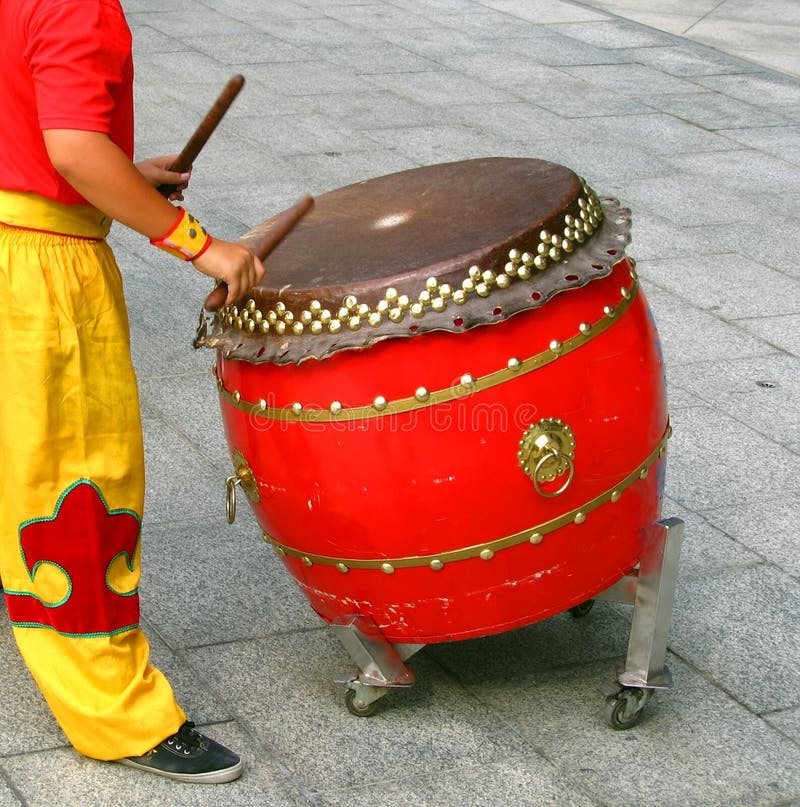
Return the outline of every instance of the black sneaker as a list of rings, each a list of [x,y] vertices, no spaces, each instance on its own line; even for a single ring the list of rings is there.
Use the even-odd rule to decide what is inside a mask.
[[[243,767],[239,757],[228,749],[194,729],[194,723],[187,721],[176,733],[166,739],[145,755],[117,760],[122,764],[179,781],[191,783],[223,783],[237,779],[241,774]]]

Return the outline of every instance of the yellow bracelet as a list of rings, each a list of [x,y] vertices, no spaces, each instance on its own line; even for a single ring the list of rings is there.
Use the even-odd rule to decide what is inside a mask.
[[[179,207],[179,216],[168,232],[158,239],[150,239],[151,244],[185,261],[192,261],[199,257],[211,244],[212,238],[196,219],[184,209]]]

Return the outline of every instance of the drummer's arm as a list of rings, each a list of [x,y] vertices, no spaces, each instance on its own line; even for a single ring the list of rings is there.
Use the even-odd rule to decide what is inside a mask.
[[[147,179],[121,149],[103,133],[69,129],[49,129],[43,131],[46,149],[54,167],[86,200],[110,217],[151,239],[159,239],[173,227],[177,213],[176,208],[149,183],[181,184],[181,175],[158,168],[157,161],[149,161],[145,169]],[[247,248],[236,243],[213,239],[210,245],[194,262],[195,267],[203,273],[225,283],[229,287],[225,304],[229,304],[243,295],[262,278],[264,269],[259,259]]]

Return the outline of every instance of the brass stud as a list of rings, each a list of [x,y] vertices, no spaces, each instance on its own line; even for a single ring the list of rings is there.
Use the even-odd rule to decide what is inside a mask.
[[[422,318],[424,315],[424,309],[422,303],[415,303],[411,306],[410,311],[412,317],[417,318]]]
[[[410,306],[410,301],[408,295],[403,294],[398,297],[397,306],[402,310],[406,309]]]
[[[426,289],[430,291],[435,291],[438,287],[438,280],[434,277],[430,277],[426,279]]]
[[[502,273],[497,276],[496,281],[498,288],[503,289],[507,288],[511,285],[511,280],[507,273]]]
[[[467,278],[462,281],[461,287],[462,285],[462,290],[466,293],[472,293],[475,289],[475,283],[471,278]]]
[[[521,257],[521,252],[517,249],[511,249],[508,254],[509,260],[516,262],[520,261]]]
[[[295,335],[302,335],[305,329],[303,323],[298,321],[292,325],[292,330]]]
[[[397,301],[398,297],[398,293],[396,289],[391,287],[386,290],[385,294],[385,298],[388,303],[392,303]]]
[[[488,297],[490,293],[490,287],[485,283],[481,282],[476,285],[475,290],[477,294],[481,297]]]
[[[475,379],[472,375],[467,373],[462,376],[460,380],[461,385],[465,388],[471,388],[475,386]]]
[[[592,328],[591,324],[586,322],[582,322],[579,326],[579,330],[582,334],[587,335],[591,333]]]
[[[441,297],[446,300],[452,296],[453,292],[452,288],[450,284],[445,283],[440,286],[438,290]]]
[[[474,265],[469,268],[468,273],[469,279],[476,280],[481,277],[481,269],[476,265]]]
[[[524,265],[529,267],[533,265],[534,261],[534,257],[531,253],[525,252],[522,256],[522,262]]]
[[[433,559],[429,564],[431,569],[435,571],[439,571],[444,568],[444,564],[441,560],[437,559]]]
[[[278,316],[282,316],[286,311],[286,305],[282,301],[278,301],[275,305],[275,311]]]
[[[603,310],[604,314],[608,317],[610,318],[614,317],[616,312],[613,306],[607,305],[605,305]]]
[[[258,407],[261,411],[265,411],[267,408],[267,402],[264,398],[260,398],[258,402]]]
[[[429,390],[423,386],[417,388],[415,392],[415,398],[420,402],[424,402],[428,400],[430,396]]]
[[[526,266],[521,266],[518,271],[518,277],[522,280],[526,280],[530,279],[532,273],[530,268]]]
[[[534,264],[535,268],[541,271],[547,268],[547,260],[544,256],[538,255],[534,260]]]
[[[276,544],[275,549],[276,553],[281,557],[284,558],[288,555],[287,554],[284,548]]]
[[[639,474],[639,478],[643,480],[644,479],[648,476],[648,467],[644,467],[640,470]]]
[[[383,314],[387,314],[389,310],[390,306],[388,301],[384,299],[379,301],[376,306],[376,312]]]
[[[324,328],[323,323],[317,320],[316,320],[311,323],[310,328],[312,334],[317,335],[321,334]]]
[[[403,319],[403,311],[399,308],[393,308],[388,312],[388,316],[391,321],[396,323],[399,322]]]
[[[319,321],[324,325],[328,325],[332,319],[332,315],[329,309],[324,309],[319,312]]]
[[[554,353],[558,354],[562,353],[563,349],[563,344],[558,340],[553,339],[549,345],[549,349]]]
[[[479,557],[483,560],[487,561],[492,559],[494,555],[494,551],[488,548],[481,551]]]
[[[456,304],[461,305],[465,304],[467,300],[467,296],[465,292],[459,289],[453,293],[453,299]]]
[[[341,331],[342,327],[340,320],[336,319],[331,319],[328,325],[329,332],[332,334],[336,334]]]
[[[423,306],[430,305],[431,299],[431,293],[427,290],[423,290],[418,297],[418,303]]]
[[[313,564],[311,560],[308,556],[304,556],[300,559],[304,565],[310,568]]]
[[[240,403],[241,399],[241,393],[237,390],[235,390],[233,394],[234,399],[237,404]]]
[[[610,500],[613,504],[619,501],[621,497],[621,491],[617,490],[614,490],[611,495]]]
[[[522,367],[522,363],[517,357],[513,357],[508,360],[507,365],[508,369],[512,371],[517,371]]]
[[[270,326],[269,322],[265,319],[261,321],[260,325],[260,329],[262,333],[263,334],[267,334],[270,328]]]
[[[386,408],[388,404],[387,399],[383,396],[378,395],[373,401],[373,407],[378,411],[382,411]]]
[[[382,571],[386,574],[389,575],[393,574],[395,570],[393,565],[387,562],[382,564],[381,567]]]
[[[331,414],[336,415],[340,414],[343,408],[342,403],[338,401],[334,401],[329,405],[329,410]]]
[[[586,519],[586,514],[580,510],[574,517],[574,522],[576,525],[580,525],[584,523]]]
[[[309,308],[310,312],[314,315],[319,315],[322,310],[322,306],[320,300],[312,300],[309,304]]]
[[[543,540],[543,534],[536,532],[530,536],[529,541],[531,544],[536,545],[540,544]]]
[[[298,402],[294,402],[291,406],[291,410],[294,415],[299,416],[303,413],[303,407],[302,403]]]
[[[369,314],[368,318],[368,322],[371,327],[377,327],[381,324],[382,320],[382,315],[376,311]]]
[[[249,333],[253,333],[255,331],[256,327],[256,322],[252,319],[247,322],[247,329]]]
[[[445,300],[441,297],[436,297],[432,300],[431,305],[432,309],[437,312],[443,312],[446,308],[446,304]]]
[[[336,568],[337,568],[339,572],[345,574],[349,572],[349,568],[343,563],[340,562],[336,564]]]
[[[366,304],[359,304],[356,310],[357,315],[362,319],[367,318],[370,312],[370,307]]]
[[[343,301],[343,306],[349,311],[355,310],[358,304],[358,301],[355,295],[346,295]]]
[[[308,325],[312,322],[313,318],[311,311],[307,310],[303,310],[300,315],[299,321],[304,325]]]
[[[286,328],[286,324],[282,321],[277,321],[274,326],[275,332],[279,335],[284,335]]]
[[[630,299],[631,294],[631,290],[626,287],[622,287],[620,290],[621,296],[626,300]]]

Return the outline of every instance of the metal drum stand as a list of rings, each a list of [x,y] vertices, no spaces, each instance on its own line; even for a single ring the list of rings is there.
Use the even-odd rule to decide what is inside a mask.
[[[665,660],[684,524],[679,518],[666,518],[647,527],[639,563],[635,568],[609,588],[570,610],[574,617],[586,616],[596,600],[633,605],[632,619],[627,656],[623,665],[618,668],[616,682],[611,691],[607,692],[604,707],[604,718],[613,729],[624,730],[636,725],[655,690],[670,688],[672,682]],[[330,623],[333,630],[357,667],[356,674],[336,676],[335,682],[345,686],[345,704],[352,714],[366,717],[375,713],[379,700],[395,687],[410,687],[415,681],[414,673],[405,664],[424,644],[388,642],[370,618],[359,614],[338,617]]]

